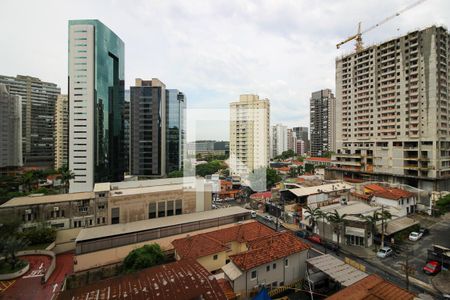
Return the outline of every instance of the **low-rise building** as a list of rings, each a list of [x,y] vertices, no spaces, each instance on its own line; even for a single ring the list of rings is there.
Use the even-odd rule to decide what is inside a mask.
[[[60,293],[56,298],[60,300],[78,300],[95,298],[100,299],[127,299],[127,297],[138,300],[151,299],[194,299],[227,300],[225,292],[217,280],[204,268],[199,263],[194,260],[184,260],[145,269],[132,274],[129,274],[104,280],[78,288],[66,290]]]
[[[372,195],[371,201],[379,205],[385,206],[394,207],[399,210],[399,216],[405,216],[408,214],[414,213],[417,209],[417,194],[404,190],[403,189],[386,187],[380,185],[374,184],[369,184],[364,187],[365,193],[371,195]]]
[[[263,237],[247,242],[248,250],[244,252],[230,256],[230,262],[222,267],[225,277],[230,283],[235,293],[243,298],[250,297],[257,293],[261,287],[274,288],[295,283],[303,279],[306,271],[306,262],[309,245],[301,241],[291,233],[287,232],[281,232],[268,237]]]
[[[258,222],[254,221],[244,224],[240,224],[227,228],[196,235],[191,235],[181,239],[174,240],[172,243],[175,249],[175,256],[177,260],[189,258],[195,259],[204,267],[209,271],[215,273],[221,269],[225,265],[230,262],[230,256],[236,254],[247,251],[247,243],[257,238],[266,237],[268,238],[277,232]]]
[[[322,157],[309,157],[304,159],[304,163],[307,164],[311,164],[315,166],[320,166],[331,167],[332,163],[331,159],[330,158]]]

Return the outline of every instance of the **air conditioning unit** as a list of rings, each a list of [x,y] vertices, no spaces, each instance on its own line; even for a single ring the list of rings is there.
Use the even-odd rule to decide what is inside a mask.
[[[32,210],[30,209],[26,209],[25,212],[25,214],[32,214]]]
[[[53,207],[54,212],[55,211],[59,211],[59,207]]]

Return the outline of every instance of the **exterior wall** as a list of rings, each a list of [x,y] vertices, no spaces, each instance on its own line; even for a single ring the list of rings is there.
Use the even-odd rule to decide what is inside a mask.
[[[413,212],[416,208],[415,209],[416,201],[416,197],[412,197],[398,200],[393,200],[375,196],[371,199],[377,204],[396,208],[400,210],[398,216],[401,217]]]
[[[277,287],[282,283],[285,285],[290,284],[296,281],[304,278],[306,267],[307,251],[304,251],[287,256],[288,262],[288,266],[285,266],[285,258],[279,259],[270,263],[262,265],[244,272],[243,275],[233,281],[232,285],[235,292],[245,296],[257,286],[262,285],[272,286],[272,283],[276,282]],[[257,277],[252,280],[251,275],[253,270],[257,270]],[[276,268],[273,270],[273,264],[276,264]],[[267,271],[267,266],[269,266],[269,271]]]
[[[0,83],[7,85],[10,94],[20,96],[22,106],[21,110],[22,134],[22,145],[23,165],[29,167],[53,168],[54,160],[54,118],[56,97],[60,94],[60,89],[56,84],[42,81],[37,78],[19,75],[15,77],[0,76]]]
[[[285,126],[280,124],[271,127],[270,143],[271,145],[271,158],[273,158],[277,156],[283,154],[281,153],[288,150],[288,131],[287,126]]]
[[[239,102],[231,102],[230,107],[230,171],[232,175],[238,175],[245,178],[251,171],[261,168],[265,168],[268,166],[270,150],[270,104],[268,99],[260,100],[257,95],[241,95]]]
[[[22,150],[22,109],[21,96],[9,94],[6,85],[0,83],[0,168],[9,167],[18,167],[23,165]]]
[[[295,132],[297,140],[302,140],[304,143],[305,148],[305,152],[309,152],[310,150],[309,131],[308,127],[294,127],[293,130]]]
[[[447,90],[449,85],[447,75],[449,67],[448,58],[449,35],[445,28],[433,26],[423,30],[411,32],[406,35],[340,58],[336,62],[336,90],[338,102],[336,114],[338,152],[333,159],[337,168],[377,174],[391,174],[405,178],[392,180],[402,180],[407,184],[418,187],[429,184],[429,179],[450,178],[450,143],[444,140],[450,136],[448,123],[449,111]]]
[[[55,113],[55,132],[54,136],[55,140],[55,169],[58,169],[64,166],[68,166],[68,135],[69,118],[68,95],[59,95],[56,102]]]
[[[229,257],[231,255],[237,254],[246,251],[248,249],[245,243],[240,243],[236,241],[231,241],[233,242],[229,243],[230,249],[229,251],[224,251],[220,252],[210,255],[198,258],[197,261],[210,272],[219,270],[228,263]],[[215,255],[218,255],[217,259],[213,259]]]
[[[92,191],[95,182],[122,181],[125,167],[124,156],[124,124],[123,120],[124,100],[124,43],[116,34],[98,20],[70,20],[69,25],[69,163],[69,168],[74,172],[75,177],[70,183],[70,192]]]
[[[184,164],[184,160],[186,156],[185,152],[186,150],[186,118],[185,114],[186,110],[186,96],[180,91],[173,89],[168,89],[166,95],[167,95],[166,104],[166,126],[167,124],[166,133],[167,144],[166,149],[167,149],[166,166],[166,172],[168,173],[182,169]]]

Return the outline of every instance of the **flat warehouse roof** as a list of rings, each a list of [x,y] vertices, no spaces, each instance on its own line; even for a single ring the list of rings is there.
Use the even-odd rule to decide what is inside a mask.
[[[241,207],[235,206],[231,207],[187,214],[151,219],[127,223],[102,226],[87,228],[82,229],[76,238],[76,242],[78,242],[96,239],[136,232],[153,229],[161,228],[169,226],[179,225],[192,222],[201,221],[242,214],[246,213],[250,215],[250,211]]]
[[[328,184],[316,186],[308,187],[297,188],[286,190],[292,193],[297,197],[306,196],[324,193],[328,193],[353,189],[353,187],[354,186],[343,183],[335,183],[331,184]]]
[[[72,201],[94,199],[94,194],[90,192],[80,192],[78,193],[73,193],[53,195],[49,195],[35,196],[31,195],[22,197],[17,197],[10,200],[0,206],[0,208],[29,205],[49,204],[54,203]]]

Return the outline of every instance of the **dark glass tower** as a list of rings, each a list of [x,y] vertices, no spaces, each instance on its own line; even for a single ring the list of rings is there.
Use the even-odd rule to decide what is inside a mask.
[[[115,33],[98,20],[70,20],[69,25],[69,112],[70,116],[69,139],[69,167],[75,174],[75,178],[71,183],[70,188],[71,192],[84,191],[91,191],[96,182],[119,181],[123,180],[125,166],[124,155],[124,58],[124,43]]]
[[[185,121],[186,99],[183,93],[175,89],[168,89],[166,92],[166,125],[167,129],[166,134],[167,153],[166,158],[167,173],[182,169],[183,165],[185,146],[185,130],[186,126]]]

